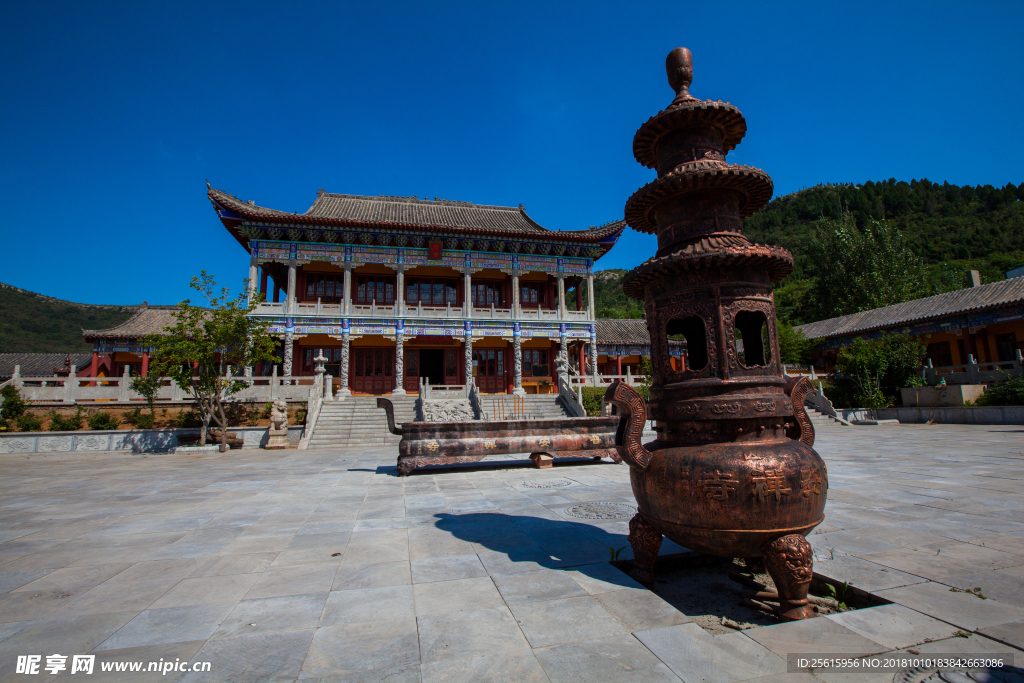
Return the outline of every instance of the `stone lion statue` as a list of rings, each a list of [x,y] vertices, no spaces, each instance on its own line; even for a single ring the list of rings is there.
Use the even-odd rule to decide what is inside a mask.
[[[283,430],[287,428],[288,419],[287,408],[287,403],[283,400],[278,399],[272,405],[270,416],[271,426],[272,430],[277,431]]]

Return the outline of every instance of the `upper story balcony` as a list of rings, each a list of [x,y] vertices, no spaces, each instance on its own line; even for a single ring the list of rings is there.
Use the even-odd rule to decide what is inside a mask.
[[[262,316],[283,316],[338,318],[383,317],[403,317],[425,319],[448,319],[551,321],[587,322],[591,320],[589,311],[566,310],[562,313],[556,309],[521,307],[518,315],[514,315],[512,308],[491,306],[471,307],[468,312],[463,306],[426,306],[421,303],[379,305],[374,302],[368,305],[351,303],[346,312],[344,304],[334,303],[306,302],[295,302],[289,309],[288,302],[265,302],[258,305],[254,314]]]

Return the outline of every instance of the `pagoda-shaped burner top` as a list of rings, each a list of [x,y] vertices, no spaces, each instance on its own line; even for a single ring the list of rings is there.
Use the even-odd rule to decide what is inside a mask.
[[[773,193],[771,177],[756,167],[729,164],[725,157],[744,137],[747,125],[739,109],[725,102],[697,99],[688,91],[693,78],[692,56],[686,48],[676,48],[665,61],[670,84],[677,95],[668,107],[643,124],[633,138],[634,158],[656,171],[659,177],[638,190],[625,204],[626,221],[633,229],[658,235],[656,257],[630,272],[623,281],[625,294],[644,301],[655,373],[648,404],[626,385],[615,383],[606,395],[630,417],[617,445],[629,466],[639,510],[630,527],[640,580],[649,582],[662,533],[683,546],[721,556],[753,558],[764,556],[782,595],[778,613],[786,618],[803,618],[812,614],[805,601],[810,569],[810,551],[804,535],[822,521],[827,480],[824,464],[812,448],[813,432],[802,405],[810,383],[785,377],[781,369],[772,285],[792,271],[793,256],[783,248],[752,243],[744,236],[742,221],[767,204]],[[674,364],[668,352],[668,340],[686,339],[688,354],[685,365]],[[647,414],[656,421],[657,440],[644,446],[638,441]]]

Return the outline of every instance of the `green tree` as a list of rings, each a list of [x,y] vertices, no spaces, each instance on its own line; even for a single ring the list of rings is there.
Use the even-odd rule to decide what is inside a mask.
[[[838,219],[822,218],[810,246],[810,254],[816,266],[817,274],[814,285],[814,298],[818,307],[818,319],[825,319],[908,301],[926,294],[922,276],[923,262],[908,246],[895,224],[885,221],[872,221],[862,229],[858,228],[850,213],[845,213]]]
[[[788,365],[807,365],[810,361],[810,351],[813,344],[801,330],[795,329],[792,325],[779,321],[778,326],[778,335],[781,363]]]
[[[838,375],[836,380],[844,394],[852,389],[853,401],[861,407],[876,409],[892,404],[896,400],[900,389],[916,382],[920,368],[926,354],[927,344],[916,339],[906,330],[901,332],[883,333],[879,338],[868,340],[857,337],[839,352],[836,367]]]
[[[150,335],[144,342],[153,349],[149,372],[158,376],[169,377],[184,391],[194,398],[202,421],[200,429],[200,444],[205,446],[211,420],[220,427],[222,452],[227,450],[227,420],[224,409],[224,399],[248,386],[244,380],[226,376],[229,367],[236,369],[253,366],[260,361],[273,359],[274,342],[267,332],[265,322],[249,315],[261,299],[257,294],[246,303],[247,278],[238,297],[231,298],[228,288],[222,288],[219,294],[215,292],[216,281],[205,270],[197,277],[193,277],[190,286],[202,294],[208,307],[194,307],[188,299],[181,302],[174,314],[177,324],[165,328],[163,335]]]
[[[159,374],[149,370],[145,376],[141,375],[134,377],[131,383],[131,389],[145,398],[149,411],[149,416],[145,418],[139,417],[138,409],[134,410],[135,420],[132,424],[141,428],[152,428],[155,423],[155,401],[162,385],[163,378]]]

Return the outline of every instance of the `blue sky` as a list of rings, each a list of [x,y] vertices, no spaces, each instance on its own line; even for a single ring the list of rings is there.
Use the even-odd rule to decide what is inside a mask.
[[[1021,132],[1024,3],[712,3],[270,3],[206,2],[4,3],[0,55],[0,230],[5,248],[0,281],[56,297],[94,303],[173,303],[189,295],[188,278],[204,268],[234,288],[247,273],[247,255],[220,225],[205,195],[205,180],[240,197],[274,209],[306,211],[320,187],[336,193],[416,195],[511,206],[523,203],[531,217],[549,229],[578,229],[620,218],[629,194],[655,176],[632,159],[631,142],[636,128],[673,98],[664,74],[664,55],[683,44],[695,53],[694,95],[736,104],[748,119],[748,136],[728,160],[761,167],[773,177],[777,196],[817,183],[920,178],[963,184],[1021,183],[1024,136]],[[654,238],[628,231],[599,267],[633,267],[654,252]]]

